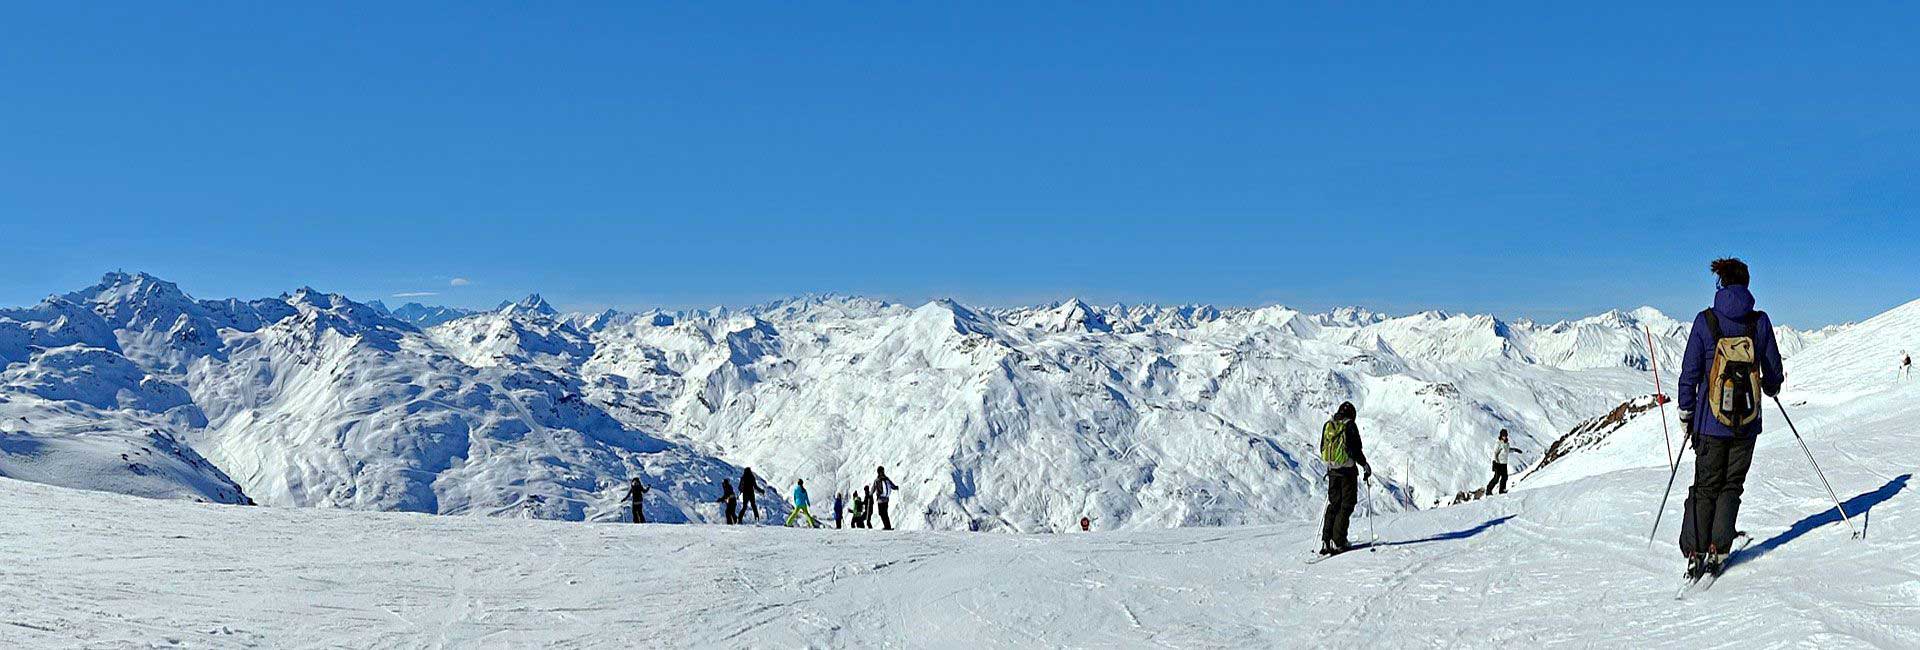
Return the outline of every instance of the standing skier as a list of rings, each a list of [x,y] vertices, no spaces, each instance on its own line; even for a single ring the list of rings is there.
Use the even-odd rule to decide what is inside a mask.
[[[739,492],[742,503],[739,510],[739,515],[735,523],[743,523],[747,513],[750,509],[757,524],[762,517],[757,505],[757,495],[760,490],[758,480],[751,467],[743,468],[742,475],[740,479]]]
[[[842,528],[842,521],[844,505],[843,493],[837,491],[834,496],[833,516],[836,530]]]
[[[643,508],[643,496],[649,489],[642,483],[641,478],[631,478],[627,498],[630,503],[632,523],[645,523]]]
[[[1910,372],[1912,364],[1911,355],[1903,352],[1903,360],[1901,364],[1901,371],[1903,380],[1910,380]]]
[[[1511,453],[1517,453],[1521,451],[1510,448],[1508,430],[1501,429],[1498,436],[1498,442],[1494,451],[1492,462],[1493,477],[1483,492],[1486,496],[1491,496],[1497,484],[1500,494],[1506,494],[1509,474],[1508,464],[1508,458]]]
[[[809,511],[810,500],[804,485],[804,479],[799,479],[796,483],[792,493],[793,509],[785,523],[789,527],[793,525],[797,517],[804,515],[812,528],[819,528],[819,523]]]
[[[877,510],[883,524],[883,530],[892,530],[889,512],[889,504],[891,492],[898,489],[897,485],[886,476],[883,466],[877,468],[877,474],[872,486],[872,491],[877,501]]]
[[[1350,519],[1357,504],[1361,470],[1365,471],[1365,478],[1370,481],[1371,469],[1364,455],[1360,434],[1356,423],[1357,409],[1349,402],[1342,402],[1332,419],[1323,425],[1321,445],[1321,458],[1326,463],[1329,488],[1329,502],[1324,514],[1322,534],[1322,554],[1336,554],[1352,549],[1347,536]]]
[[[1696,446],[1696,473],[1684,509],[1679,547],[1688,560],[1688,577],[1720,573],[1736,536],[1738,511],[1757,436],[1762,432],[1761,395],[1775,396],[1783,383],[1782,361],[1770,318],[1765,312],[1753,310],[1755,300],[1749,290],[1749,268],[1738,259],[1719,259],[1709,266],[1719,279],[1713,307],[1699,313],[1692,326],[1678,383],[1678,405],[1682,422]]]
[[[735,511],[737,500],[731,481],[723,478],[722,487],[722,492],[718,500],[723,506],[725,510],[725,523],[729,525],[739,523],[739,517]]]
[[[852,507],[850,527],[855,528],[864,528],[864,520],[868,507],[860,492],[856,491],[852,497]]]

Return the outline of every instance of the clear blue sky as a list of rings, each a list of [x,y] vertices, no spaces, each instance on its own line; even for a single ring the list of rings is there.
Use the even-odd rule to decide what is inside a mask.
[[[1678,314],[1697,309],[1711,290],[1707,259],[1736,253],[1755,263],[1755,291],[1780,322],[1808,326],[1861,318],[1920,296],[1920,37],[1916,5],[1860,3],[1842,9],[1593,7],[1366,8],[1014,6],[953,11],[937,5],[787,3],[668,7],[651,4],[207,3],[16,3],[0,14],[0,224],[10,246],[0,272],[0,304],[18,305],[86,285],[111,268],[155,272],[201,297],[262,297],[304,285],[397,304],[396,293],[435,292],[423,301],[473,306],[538,290],[564,308],[729,305],[830,290],[914,301],[941,296],[998,305],[1080,296],[1093,300],[1451,309],[1550,319],[1648,303]]]

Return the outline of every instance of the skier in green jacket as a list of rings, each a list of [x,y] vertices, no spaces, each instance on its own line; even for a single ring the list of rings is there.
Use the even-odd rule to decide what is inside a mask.
[[[1343,402],[1329,421],[1322,426],[1321,456],[1328,469],[1329,501],[1323,520],[1321,553],[1331,555],[1351,550],[1352,546],[1348,540],[1349,523],[1357,502],[1362,469],[1366,480],[1370,481],[1371,469],[1364,455],[1359,431],[1355,421],[1358,410],[1349,402]]]

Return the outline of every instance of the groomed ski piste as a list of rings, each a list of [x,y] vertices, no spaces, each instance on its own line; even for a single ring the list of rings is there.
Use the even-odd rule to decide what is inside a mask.
[[[1784,401],[1865,539],[1854,539],[1784,423],[1771,405],[1742,508],[1741,526],[1756,539],[1709,591],[1675,603],[1683,566],[1673,546],[1690,459],[1651,550],[1647,535],[1667,477],[1656,416],[1635,417],[1604,449],[1548,469],[1510,494],[1456,506],[1375,516],[1379,547],[1308,565],[1318,524],[1045,534],[845,531],[699,525],[630,525],[204,504],[148,499],[0,479],[0,645],[8,647],[535,647],[1527,647],[1920,647],[1920,518],[1914,495],[1920,383],[1898,383],[1881,363],[1884,332],[1855,331],[1791,363]],[[1355,520],[1356,541],[1371,539],[1369,521]],[[1544,480],[1549,472],[1593,474]]]

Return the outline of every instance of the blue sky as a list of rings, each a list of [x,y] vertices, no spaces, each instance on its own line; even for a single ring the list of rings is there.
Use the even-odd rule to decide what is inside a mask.
[[[0,272],[0,304],[25,305],[118,268],[155,272],[200,297],[267,296],[305,284],[366,299],[432,291],[423,301],[473,307],[537,290],[568,308],[731,305],[806,292],[858,293],[908,301],[944,296],[990,305],[1079,297],[1100,301],[1437,308],[1549,319],[1646,304],[1685,314],[1706,301],[1708,258],[1737,253],[1755,264],[1755,291],[1780,322],[1809,325],[1859,319],[1920,296],[1915,209],[1920,190],[1920,10],[1870,2],[1827,13],[1804,7],[1441,7],[1055,6],[793,4],[690,6],[375,3],[298,7],[277,3],[110,4],[15,4],[0,18],[0,226],[11,246]]]

